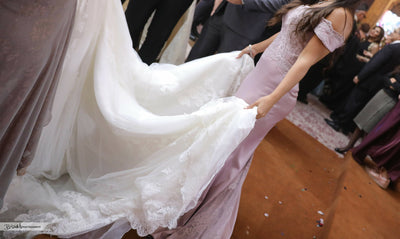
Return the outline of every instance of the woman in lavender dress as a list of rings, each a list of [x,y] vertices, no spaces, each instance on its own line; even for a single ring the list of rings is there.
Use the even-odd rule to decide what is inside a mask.
[[[141,62],[136,53],[127,49],[132,49],[122,8],[118,0],[78,0],[76,21],[52,112],[53,118],[41,136],[36,157],[25,176],[15,179],[7,192],[6,203],[0,214],[0,221],[27,221],[48,223],[49,234],[70,238],[88,233],[87,238],[121,238],[124,233],[133,227],[141,236],[150,234],[155,238],[227,238],[231,236],[237,213],[242,185],[248,171],[254,151],[260,142],[273,126],[293,109],[297,98],[298,83],[312,65],[342,45],[352,28],[353,10],[359,0],[335,0],[318,3],[314,0],[306,1],[295,0],[280,11],[275,19],[282,22],[282,31],[265,41],[243,50],[235,60],[237,53],[219,54],[177,66],[158,64],[149,66]],[[254,55],[265,51],[254,70],[249,73],[251,60],[246,54]],[[18,215],[12,210],[15,204],[23,206],[27,211]],[[243,75],[247,75],[237,92],[237,87]],[[252,109],[244,110],[248,103]],[[234,92],[236,97],[228,97]]]
[[[287,115],[295,107],[298,89],[298,83],[312,65],[342,45],[352,29],[354,9],[360,1],[354,0],[338,0],[334,1],[294,1],[281,9],[272,21],[282,20],[282,29],[279,33],[262,42],[244,49],[239,55],[248,54],[252,56],[264,52],[255,68],[246,78],[235,95],[250,104],[249,108],[257,107],[257,120],[253,129],[247,137],[236,149],[231,155],[204,194],[197,207],[183,216],[180,220],[180,226],[172,230],[162,230],[158,233],[153,234],[154,238],[230,238],[237,215],[242,185],[247,174],[254,151],[261,141],[273,126]],[[307,6],[306,2],[312,4]]]

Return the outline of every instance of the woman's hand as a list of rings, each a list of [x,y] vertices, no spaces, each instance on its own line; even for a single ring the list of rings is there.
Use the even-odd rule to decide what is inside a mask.
[[[251,109],[255,107],[257,107],[257,114],[256,119],[259,119],[265,116],[270,110],[273,107],[274,103],[271,97],[269,96],[266,96],[259,98],[257,101],[247,107],[246,109]]]
[[[363,51],[364,56],[369,57],[367,58],[372,58],[373,56],[374,55],[370,52],[366,50]]]
[[[353,79],[353,83],[358,84],[359,83],[359,79],[358,76],[355,76]]]
[[[241,0],[227,0],[227,2],[238,5],[242,5],[243,3],[243,1]]]
[[[249,54],[252,58],[259,53],[264,52],[273,41],[278,36],[279,32],[275,34],[267,39],[263,41],[253,45],[249,45],[242,50],[237,57],[238,58],[242,57],[245,54]]]
[[[369,60],[369,58],[362,56],[358,54],[356,54],[356,58],[361,62],[367,63]]]
[[[393,76],[392,78],[391,76],[390,81],[392,85],[389,86],[390,89],[395,90],[393,86],[393,84],[397,83],[396,82],[396,80]]]
[[[250,56],[250,57],[254,58],[255,55],[258,54],[258,53],[255,46],[249,45],[247,47],[242,50],[236,58],[240,58],[245,54],[249,54]]]

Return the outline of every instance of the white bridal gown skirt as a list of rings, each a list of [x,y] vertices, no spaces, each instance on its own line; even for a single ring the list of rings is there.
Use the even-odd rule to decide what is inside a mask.
[[[52,110],[52,119],[43,131],[35,157],[25,176],[15,178],[10,186],[0,213],[0,221],[45,222],[47,233],[68,237],[90,231],[115,222],[127,222],[142,235],[148,234],[160,227],[174,228],[179,217],[195,206],[200,195],[223,165],[228,156],[247,135],[254,125],[256,110],[245,110],[246,102],[231,96],[237,89],[241,81],[253,68],[253,60],[246,56],[236,60],[237,52],[216,55],[180,65],[156,64],[148,66],[142,62],[131,46],[131,41],[120,0],[78,0],[75,23]],[[11,232],[5,232],[4,237],[16,236]],[[30,232],[29,237],[38,232]]]

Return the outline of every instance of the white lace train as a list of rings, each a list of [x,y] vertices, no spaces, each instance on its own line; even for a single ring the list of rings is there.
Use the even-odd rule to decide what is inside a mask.
[[[195,206],[199,197],[234,149],[248,134],[255,122],[256,110],[244,110],[246,103],[240,99],[231,96],[237,89],[241,81],[253,67],[253,61],[246,56],[236,60],[237,52],[216,55],[177,66],[165,64],[145,65],[132,49],[120,0],[79,0],[74,28],[53,107],[51,122],[43,131],[35,158],[26,175],[14,179],[6,196],[2,216],[15,221],[48,222],[50,234],[68,237],[92,230],[122,219],[130,222],[140,235],[146,235],[161,227],[175,227],[178,217]],[[16,208],[26,211],[16,214]],[[4,235],[12,238],[13,233]]]

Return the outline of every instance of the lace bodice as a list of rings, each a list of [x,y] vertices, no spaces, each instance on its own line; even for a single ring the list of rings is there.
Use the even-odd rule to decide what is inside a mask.
[[[310,7],[306,5],[302,5],[290,11],[283,17],[281,30],[277,37],[271,44],[265,52],[264,55],[273,59],[280,67],[282,71],[286,73],[295,62],[297,58],[313,35],[313,32],[308,33],[304,39],[294,34],[296,26],[299,21],[307,12]],[[314,30],[314,32],[319,38],[328,50],[332,52],[332,51],[344,44],[344,37],[333,29],[332,24],[329,20],[323,18],[319,25]]]

